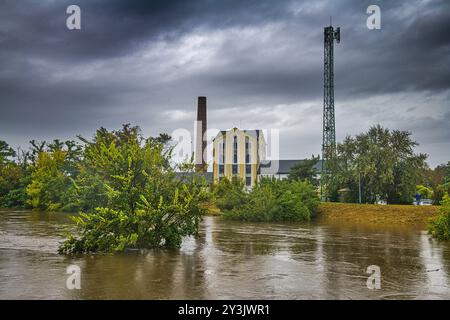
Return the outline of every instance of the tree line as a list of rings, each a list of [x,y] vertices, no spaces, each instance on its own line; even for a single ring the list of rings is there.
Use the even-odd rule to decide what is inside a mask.
[[[177,170],[193,173],[194,167],[192,161],[181,165],[171,164],[172,148],[168,144],[170,136],[163,134],[157,137],[144,138],[139,127],[124,125],[119,131],[109,131],[104,128],[98,129],[91,140],[79,136],[80,142],[55,140],[51,143],[31,141],[32,149],[26,152],[16,152],[3,141],[0,146],[0,200],[2,206],[27,207],[49,211],[82,212],[72,217],[79,227],[77,235],[70,235],[60,248],[60,253],[95,252],[111,252],[134,248],[178,247],[183,237],[196,234],[204,210],[200,205],[204,201],[206,181],[199,176],[193,175],[187,179],[177,178]]]
[[[427,198],[432,197],[436,204],[443,203],[442,216],[430,232],[438,238],[449,238],[449,216],[450,162],[431,170],[426,163],[427,156],[413,151],[417,145],[409,132],[386,129],[376,125],[367,132],[346,139],[338,144],[335,157],[324,164],[326,171],[320,176],[315,168],[319,157],[308,159],[293,167],[286,181],[262,180],[251,191],[245,190],[241,182],[229,182],[225,180],[211,188],[202,175],[195,174],[195,167],[192,160],[182,164],[173,164],[172,159],[173,148],[169,144],[171,137],[165,134],[145,139],[139,127],[126,124],[119,130],[98,129],[90,139],[79,136],[79,142],[55,140],[49,143],[32,140],[30,150],[14,150],[4,141],[0,140],[0,207],[21,207],[47,211],[64,211],[81,213],[73,217],[79,227],[77,235],[71,235],[61,246],[60,253],[121,251],[129,248],[179,247],[184,236],[196,234],[202,215],[206,212],[204,204],[211,201],[220,208],[225,218],[252,221],[297,221],[308,220],[316,215],[319,202],[319,190],[331,201],[374,203],[385,201],[389,204],[410,204],[417,191]],[[190,174],[179,175],[179,171]]]
[[[354,203],[359,202],[373,204],[381,201],[391,204],[411,204],[416,194],[420,194],[422,198],[431,198],[436,206],[441,202],[445,194],[450,192],[450,161],[432,169],[426,163],[427,155],[422,153],[416,153],[415,148],[419,144],[412,139],[410,131],[389,130],[378,125],[372,127],[366,132],[353,137],[347,136],[342,142],[337,144],[336,154],[331,160],[324,164],[321,185],[323,195],[327,200]],[[315,166],[319,158],[314,157],[293,167],[289,176],[292,179],[305,179],[319,187],[318,173]]]

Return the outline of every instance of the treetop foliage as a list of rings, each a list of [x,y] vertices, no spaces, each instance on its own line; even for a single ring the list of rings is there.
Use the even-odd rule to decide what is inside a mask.
[[[393,204],[411,203],[417,187],[423,178],[424,171],[428,168],[425,161],[427,154],[416,154],[413,149],[418,143],[411,139],[411,133],[406,131],[390,130],[378,125],[370,128],[368,132],[357,135],[353,137],[347,136],[342,143],[337,144],[337,156],[326,164],[333,173],[332,178],[325,175],[324,180],[329,197],[336,200],[339,196],[339,190],[344,189],[349,190],[344,200],[350,202],[357,202],[359,194],[359,185],[361,185],[363,203],[375,203],[381,199]]]

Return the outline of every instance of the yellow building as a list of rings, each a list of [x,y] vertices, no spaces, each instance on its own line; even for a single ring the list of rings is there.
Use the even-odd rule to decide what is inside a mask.
[[[248,187],[254,186],[257,181],[259,168],[261,161],[266,159],[266,143],[263,134],[261,130],[242,130],[235,128],[225,131],[220,131],[217,136],[213,139],[213,179],[216,184],[220,179],[225,177],[230,180],[238,178]]]

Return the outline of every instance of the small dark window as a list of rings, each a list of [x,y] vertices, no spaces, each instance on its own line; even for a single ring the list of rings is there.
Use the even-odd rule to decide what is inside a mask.
[[[246,177],[246,186],[251,186],[252,179],[250,178],[252,177]]]
[[[251,165],[246,165],[246,174],[251,174]]]
[[[238,174],[238,165],[237,164],[233,164],[232,167],[232,174]]]
[[[225,163],[225,155],[226,149],[225,151],[226,147],[226,142],[224,141],[222,145],[222,163]]]
[[[245,160],[246,158],[245,162],[248,163],[250,163],[250,148],[249,150],[250,146],[249,139],[247,136],[245,139]]]
[[[219,166],[219,174],[224,174],[224,165],[222,164],[220,165]]]
[[[237,136],[234,136],[234,160],[233,158],[234,162],[232,163],[238,163],[238,147]]]

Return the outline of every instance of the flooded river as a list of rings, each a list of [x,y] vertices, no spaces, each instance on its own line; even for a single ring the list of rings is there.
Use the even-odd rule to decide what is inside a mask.
[[[224,221],[217,217],[206,217],[201,226],[200,235],[196,238],[186,238],[180,250],[161,250],[139,251],[113,255],[93,255],[66,257],[57,254],[58,244],[73,226],[69,221],[66,214],[23,211],[0,210],[0,299],[244,299],[450,299],[450,244],[433,241],[423,230],[398,228],[394,226],[372,228],[357,226],[347,222],[343,225],[314,222],[306,224],[254,223],[243,223]],[[66,289],[66,268],[70,265],[79,265],[81,272],[81,290]],[[379,266],[381,271],[381,290],[368,290],[366,283],[368,276],[366,270],[369,265]]]

